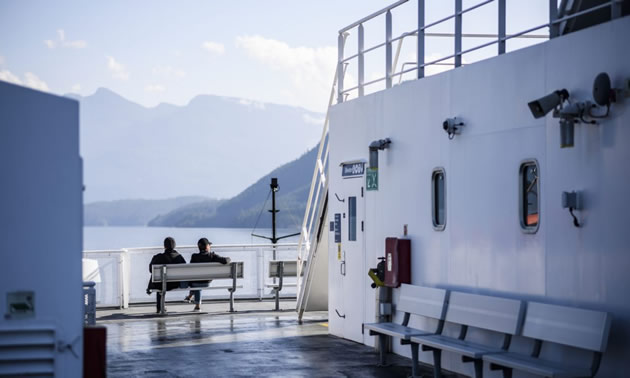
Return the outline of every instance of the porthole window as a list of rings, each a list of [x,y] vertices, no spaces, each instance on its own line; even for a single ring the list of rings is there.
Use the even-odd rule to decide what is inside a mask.
[[[433,171],[432,176],[432,219],[434,230],[441,231],[445,229],[446,219],[445,177],[445,172],[443,168],[438,168]]]
[[[540,218],[539,214],[540,200],[539,196],[540,190],[539,168],[536,161],[532,160],[521,163],[519,173],[519,212],[521,228],[524,232],[535,233],[538,229]]]

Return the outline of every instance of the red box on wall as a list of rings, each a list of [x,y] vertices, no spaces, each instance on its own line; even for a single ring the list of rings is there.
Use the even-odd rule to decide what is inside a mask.
[[[399,287],[402,283],[411,284],[411,256],[410,239],[400,239],[392,237],[388,237],[385,242],[386,246],[385,259],[386,257],[385,278],[384,285],[393,288]]]

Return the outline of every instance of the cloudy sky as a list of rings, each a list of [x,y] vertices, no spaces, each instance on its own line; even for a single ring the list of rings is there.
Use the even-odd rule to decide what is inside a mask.
[[[329,0],[307,1],[298,0],[186,1],[57,1],[5,0],[0,3],[0,79],[59,94],[72,93],[90,95],[99,87],[107,87],[129,99],[146,106],[154,106],[162,102],[184,105],[197,94],[211,94],[298,106],[317,111],[325,111],[337,57],[337,33],[339,29],[393,2],[378,0]],[[547,16],[547,0],[508,0],[508,33],[544,23]],[[464,17],[464,33],[496,33],[496,2]],[[394,35],[414,29],[416,2],[412,0],[394,11]],[[436,37],[427,41],[427,60],[452,54],[452,38]],[[452,0],[427,0],[427,24],[453,12]],[[382,42],[384,37],[384,17],[366,23],[366,47]],[[382,49],[367,56],[366,81],[383,75],[384,61]],[[405,40],[399,64],[415,60],[414,41]],[[496,47],[463,57],[466,64],[495,54]],[[356,82],[356,69],[352,64],[348,69],[347,87]],[[541,40],[518,40],[507,45],[509,50]],[[453,32],[453,23],[449,22],[431,30],[435,32]],[[348,55],[356,48],[356,31],[348,39]],[[465,41],[464,48],[488,41],[470,38]],[[464,0],[464,8],[474,5],[482,0]],[[448,67],[432,67],[430,74]],[[547,34],[544,29],[537,34]]]

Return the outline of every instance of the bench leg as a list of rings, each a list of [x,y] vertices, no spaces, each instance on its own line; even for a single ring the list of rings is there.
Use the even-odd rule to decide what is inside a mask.
[[[229,305],[230,303],[230,308],[229,312],[235,312],[234,309],[234,291],[230,290],[230,298]]]
[[[475,359],[474,362],[474,367],[475,373],[474,377],[477,378],[482,378],[483,376],[483,360],[479,359]]]
[[[160,304],[160,313],[161,315],[165,315],[166,314],[165,301],[165,292],[162,292],[158,294],[160,296],[159,300]]]
[[[413,343],[411,343],[412,363],[412,378],[419,377],[418,366],[418,364],[419,344]]]
[[[434,378],[441,378],[441,350],[435,349],[432,350],[433,353],[434,369]]]
[[[379,366],[386,366],[387,340],[387,335],[381,334],[379,334]]]
[[[275,310],[278,311],[279,311],[279,290],[275,289],[274,288],[275,296]]]

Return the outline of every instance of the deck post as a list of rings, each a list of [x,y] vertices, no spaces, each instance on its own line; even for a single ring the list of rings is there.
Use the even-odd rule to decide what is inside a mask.
[[[552,39],[558,36],[559,34],[559,24],[555,23],[557,16],[558,9],[557,6],[557,1],[555,0],[549,0],[549,38]]]
[[[424,77],[425,70],[424,67],[425,59],[424,61],[425,51],[425,0],[418,0],[418,8],[417,25],[418,29],[417,34],[417,79],[420,79]]]
[[[358,29],[358,96],[361,97],[364,95],[364,52],[363,54],[364,48],[364,29],[363,24],[359,24]]]
[[[454,52],[455,54],[454,59],[455,67],[460,67],[462,59],[461,55],[462,47],[462,0],[455,0],[455,30],[454,43],[455,41]]]
[[[237,263],[232,261],[231,266],[232,286],[229,290],[230,294],[230,308],[229,312],[235,312],[234,307],[234,293],[236,289],[237,275]]]
[[[506,40],[505,42],[506,34],[506,0],[499,0],[498,3],[498,54],[500,55],[506,53]]]
[[[343,102],[344,78],[344,68],[343,70],[344,65],[343,61],[344,57],[344,38],[343,33],[339,33],[338,40],[338,53],[337,76],[337,94],[338,92],[337,100],[338,104]]]
[[[392,87],[392,73],[393,75],[392,68],[392,45],[391,41],[392,37],[392,17],[391,10],[388,10],[386,14],[386,40],[385,49],[386,51],[385,56],[386,60],[385,64],[386,68],[386,88],[388,89]]]

